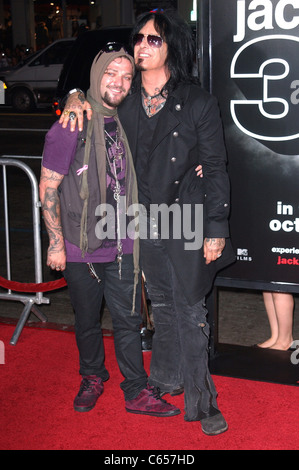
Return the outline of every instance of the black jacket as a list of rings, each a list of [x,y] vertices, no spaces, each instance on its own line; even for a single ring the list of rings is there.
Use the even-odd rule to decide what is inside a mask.
[[[194,210],[196,204],[203,204],[204,210],[203,237],[227,238],[223,254],[220,259],[206,266],[202,248],[195,250],[186,250],[186,238],[163,240],[167,249],[177,275],[183,286],[186,297],[191,305],[197,302],[210,291],[216,272],[231,263],[235,258],[229,239],[228,219],[230,208],[230,191],[228,175],[226,169],[226,153],[223,136],[222,123],[216,99],[197,85],[187,84],[178,87],[168,98],[159,118],[151,145],[148,168],[148,179],[152,204],[182,204],[191,204]],[[140,104],[140,92],[136,91],[127,97],[119,109],[119,115],[128,138],[132,153],[136,159],[136,153]],[[196,176],[195,168],[199,163],[203,165],[204,178]]]

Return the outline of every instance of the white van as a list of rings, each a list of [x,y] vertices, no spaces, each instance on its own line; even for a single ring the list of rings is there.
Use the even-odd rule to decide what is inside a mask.
[[[4,82],[5,98],[5,105],[12,105],[15,110],[19,112],[25,112],[33,110],[40,104],[51,104],[53,99],[62,67],[64,62],[74,43],[75,38],[65,38],[54,42],[45,48],[40,50],[28,57],[11,70],[0,72],[0,80]]]

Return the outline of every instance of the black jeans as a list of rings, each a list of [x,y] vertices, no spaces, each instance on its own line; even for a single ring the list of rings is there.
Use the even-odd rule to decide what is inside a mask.
[[[105,355],[100,320],[100,312],[103,298],[104,296],[111,315],[113,324],[115,349],[117,361],[121,372],[125,379],[121,385],[126,400],[130,400],[136,397],[147,385],[147,375],[143,366],[143,362],[141,344],[140,325],[142,321],[140,313],[141,301],[141,281],[137,286],[135,313],[132,314],[134,276],[132,255],[124,255],[122,265],[122,280],[119,279],[117,262],[105,263],[94,263],[94,267],[101,283],[91,277],[86,263],[68,263],[64,275],[68,285],[71,301],[75,314],[75,328],[77,345],[79,350],[80,375],[97,375],[105,381],[110,377],[104,363]]]
[[[170,391],[184,385],[185,414],[185,420],[190,421],[199,420],[219,414],[216,399],[217,393],[208,368],[208,352],[209,326],[206,319],[207,312],[203,300],[192,306],[188,305],[161,239],[147,239],[141,241],[141,265],[144,272],[152,307],[155,329],[153,339],[149,383],[158,387],[163,391]]]

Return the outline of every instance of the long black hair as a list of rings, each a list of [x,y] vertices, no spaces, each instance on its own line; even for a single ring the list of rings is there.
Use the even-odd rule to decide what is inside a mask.
[[[179,16],[175,10],[166,10],[164,11],[159,9],[154,12],[144,13],[138,17],[132,31],[132,37],[141,30],[148,21],[154,20],[154,25],[156,30],[163,39],[168,44],[168,52],[166,64],[170,72],[170,78],[162,90],[169,92],[176,88],[178,84],[183,82],[187,83],[194,82],[198,82],[193,73],[195,62],[195,43],[190,26]]]

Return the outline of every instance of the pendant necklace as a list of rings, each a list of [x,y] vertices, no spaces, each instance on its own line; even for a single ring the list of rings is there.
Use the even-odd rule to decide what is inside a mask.
[[[120,230],[120,202],[121,188],[117,175],[116,169],[115,158],[113,160],[113,170],[115,181],[115,187],[113,191],[113,195],[116,202],[117,208],[116,212],[117,220],[117,259],[116,257],[118,264],[119,278],[121,281],[121,268],[123,252],[123,245],[121,241]]]
[[[122,158],[123,154],[123,149],[120,141],[119,140],[118,132],[118,128],[116,129],[115,140],[112,137],[106,130],[106,129],[104,130],[105,134],[105,138],[107,141],[107,137],[109,139],[108,141],[110,145],[110,148],[114,143],[115,147],[116,155],[120,160]]]
[[[116,225],[117,233],[117,255],[116,259],[118,263],[119,278],[121,281],[121,269],[123,253],[123,245],[121,241],[120,230],[120,206],[121,186],[118,177],[116,167],[116,159],[121,160],[121,171],[122,169],[122,164],[123,150],[118,140],[118,128],[116,131],[116,139],[115,141],[105,129],[105,135],[112,141],[115,146],[116,151],[111,163],[108,152],[106,147],[106,154],[107,162],[110,168],[115,180],[115,186],[113,190],[113,196],[116,202],[116,213],[117,221]],[[110,148],[112,146],[110,141]]]
[[[160,92],[155,95],[152,96],[147,93],[143,87],[142,88],[142,92],[143,98],[142,103],[147,115],[150,116],[155,113],[152,113],[152,107],[153,109],[154,105],[152,105],[152,100],[159,97],[160,95],[163,99],[163,97]],[[165,101],[161,103],[160,102],[159,109],[158,108],[157,111],[161,109],[164,106],[165,102]],[[145,101],[148,100],[148,102],[146,105]]]

